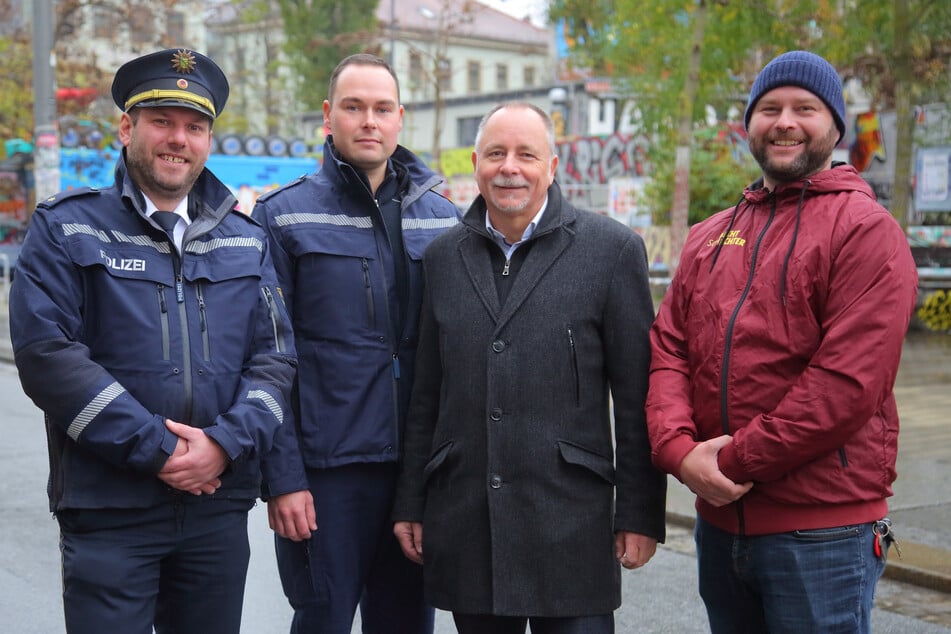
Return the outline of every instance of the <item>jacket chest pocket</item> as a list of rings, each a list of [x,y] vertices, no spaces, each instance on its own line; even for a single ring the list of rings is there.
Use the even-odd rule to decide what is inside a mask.
[[[294,310],[302,327],[318,338],[337,339],[343,332],[355,335],[378,332],[385,323],[387,277],[379,254],[373,230],[331,230],[323,229],[310,231],[301,238],[301,251],[296,262]],[[319,319],[307,318],[319,315]]]
[[[93,275],[103,273],[119,282],[121,280],[137,280],[170,283],[174,276],[174,272],[168,244],[156,244],[156,248],[152,248],[124,243],[105,243],[83,236],[70,243],[69,248],[71,258],[76,265]]]

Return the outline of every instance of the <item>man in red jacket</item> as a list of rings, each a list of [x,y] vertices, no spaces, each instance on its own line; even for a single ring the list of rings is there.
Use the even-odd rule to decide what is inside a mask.
[[[917,275],[905,234],[851,166],[832,162],[833,149],[844,134],[845,109],[840,79],[828,61],[806,51],[792,51],[769,62],[753,83],[745,116],[750,148],[764,176],[745,190],[737,204],[692,227],[677,273],[652,328],[652,365],[647,409],[654,464],[682,480],[697,496],[697,542],[700,588],[713,632],[868,632],[875,585],[883,570],[889,542],[886,498],[892,495],[899,423],[893,391],[903,340],[916,299]]]

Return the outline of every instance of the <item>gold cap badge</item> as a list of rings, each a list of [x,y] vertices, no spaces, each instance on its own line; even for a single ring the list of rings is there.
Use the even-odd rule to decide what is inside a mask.
[[[173,54],[171,61],[172,68],[177,72],[185,74],[191,73],[196,68],[195,57],[193,53],[184,49],[180,49]]]

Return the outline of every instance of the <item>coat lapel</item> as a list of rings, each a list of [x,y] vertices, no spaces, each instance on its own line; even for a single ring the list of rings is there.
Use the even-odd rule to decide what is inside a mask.
[[[500,314],[496,325],[498,331],[513,317],[535,289],[538,283],[568,246],[573,236],[562,227],[558,226],[543,234],[532,238],[533,245],[515,280]]]
[[[574,239],[571,227],[574,219],[574,209],[563,206],[559,187],[554,182],[548,191],[548,205],[540,225],[531,239],[532,245],[531,251],[522,265],[504,305],[499,304],[493,268],[489,248],[499,248],[493,244],[485,245],[482,240],[491,241],[484,229],[485,206],[481,196],[475,201],[467,214],[466,222],[471,229],[460,242],[460,252],[464,267],[479,297],[495,323],[497,332],[511,319],[533,291],[540,280]]]
[[[489,248],[499,248],[491,244],[486,245],[483,241],[488,241],[490,238],[472,230],[465,233],[459,244],[460,255],[466,272],[478,296],[494,322],[498,322],[498,317],[501,309],[496,289]]]

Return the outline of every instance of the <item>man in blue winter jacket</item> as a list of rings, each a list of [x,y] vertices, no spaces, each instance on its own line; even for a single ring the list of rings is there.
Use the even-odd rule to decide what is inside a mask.
[[[403,115],[396,75],[383,59],[361,53],[342,60],[333,73],[323,111],[329,132],[322,169],[258,199],[253,216],[265,225],[271,240],[274,261],[294,327],[300,364],[295,403],[297,427],[284,426],[263,466],[270,524],[276,532],[277,559],[284,590],[295,611],[291,632],[349,634],[358,602],[364,632],[415,634],[433,632],[433,613],[422,596],[422,568],[404,558],[393,534],[390,517],[404,422],[414,370],[418,315],[422,296],[421,254],[437,235],[458,222],[459,213],[449,201],[431,190],[442,181],[416,157],[396,143]]]
[[[249,554],[247,513],[260,493],[260,458],[271,448],[276,431],[290,416],[289,400],[296,363],[289,319],[281,300],[265,234],[257,223],[235,210],[236,198],[204,165],[209,155],[213,123],[228,99],[228,81],[213,60],[187,49],[167,50],[131,60],[117,71],[111,92],[122,113],[117,134],[124,147],[111,188],[67,191],[38,203],[22,250],[10,298],[10,328],[22,388],[45,414],[50,460],[49,505],[60,525],[65,626],[69,634],[133,633],[238,634]]]

